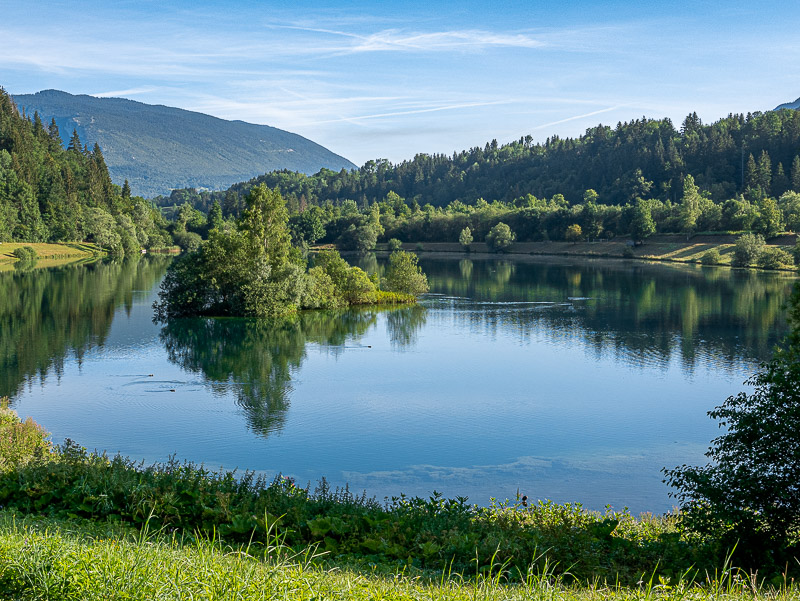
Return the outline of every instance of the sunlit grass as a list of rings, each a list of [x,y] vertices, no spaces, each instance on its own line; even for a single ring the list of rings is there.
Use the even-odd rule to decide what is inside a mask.
[[[299,554],[283,546],[277,537],[270,545],[255,547],[232,547],[212,537],[189,537],[185,539],[163,532],[135,531],[108,524],[96,524],[21,517],[6,512],[0,513],[0,599],[35,599],[63,601],[209,599],[227,600],[288,599],[500,600],[535,599],[571,600],[608,599],[681,599],[714,600],[739,599],[776,600],[800,598],[800,590],[791,582],[777,588],[766,587],[755,577],[725,567],[699,581],[683,577],[672,582],[644,576],[637,586],[621,587],[599,581],[581,586],[569,584],[569,575],[556,576],[546,565],[523,573],[508,573],[498,564],[491,571],[472,577],[408,569],[389,571],[373,567],[331,566],[311,550]]]

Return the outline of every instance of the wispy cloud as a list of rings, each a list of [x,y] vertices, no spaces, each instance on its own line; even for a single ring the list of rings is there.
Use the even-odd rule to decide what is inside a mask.
[[[531,130],[537,130],[547,128],[564,123],[581,119],[613,111],[630,105],[628,104],[620,104],[615,106],[610,107],[578,115],[573,116],[555,121],[550,122],[533,127]]]
[[[313,125],[343,121],[357,121],[371,119],[391,117],[405,115],[419,114],[462,109],[467,108],[488,106],[495,105],[510,104],[513,100],[501,100],[503,101],[480,102],[466,103],[409,110],[397,111],[356,116],[337,119],[323,120],[310,123],[307,125]]]
[[[370,52],[396,51],[411,52],[430,52],[478,50],[494,47],[537,48],[548,44],[527,34],[519,33],[501,33],[476,29],[452,30],[429,32],[416,32],[399,29],[388,29],[368,34],[363,34],[331,29],[295,26],[274,26],[274,27],[342,37],[351,40],[348,46],[340,48],[338,54],[350,54]]]
[[[140,86],[142,87],[96,93],[90,94],[91,95],[99,98],[118,97],[124,97],[132,95],[143,94],[150,93],[158,89],[156,86]]]

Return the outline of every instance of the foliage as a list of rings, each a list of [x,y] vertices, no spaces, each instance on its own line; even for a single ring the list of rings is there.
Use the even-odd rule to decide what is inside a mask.
[[[8,408],[8,397],[2,397],[0,401],[0,473],[12,472],[31,461],[38,459],[51,451],[51,445],[44,430],[30,418],[23,421],[14,411]]]
[[[583,233],[581,228],[579,224],[571,224],[567,229],[565,233],[565,239],[566,241],[575,243],[579,241],[583,238]]]
[[[391,254],[386,272],[382,282],[385,290],[402,294],[414,296],[428,292],[428,285],[427,278],[419,266],[417,256],[412,253],[401,251],[396,251]]]
[[[341,249],[363,253],[374,249],[377,241],[377,234],[375,228],[368,224],[352,224],[337,238],[337,244]]]
[[[490,249],[497,252],[503,252],[508,250],[512,245],[516,237],[514,233],[507,224],[500,222],[491,229],[487,235],[485,240]]]
[[[193,252],[199,249],[202,243],[202,239],[200,235],[194,232],[176,232],[174,235],[174,242],[185,252]]]
[[[719,250],[716,248],[712,248],[702,255],[700,262],[705,265],[717,265],[721,263],[721,256]]]
[[[324,237],[326,233],[324,222],[324,215],[319,207],[312,207],[297,215],[295,215],[290,218],[288,223],[292,238],[295,243],[302,241],[308,244],[313,244]]]
[[[652,217],[651,209],[647,203],[639,199],[636,204],[633,210],[633,216],[630,223],[629,229],[634,242],[642,242],[656,231],[655,223]]]
[[[100,98],[84,95],[73,95],[57,90],[47,90],[33,94],[15,95],[13,100],[31,116],[36,111],[48,121],[53,117],[63,132],[71,133],[76,124],[75,118],[81,119],[78,131],[82,139],[96,141],[105,149],[112,177],[117,182],[127,178],[134,194],[150,197],[167,193],[174,188],[194,187],[218,190],[267,171],[282,169],[312,174],[324,168],[337,170],[354,168],[350,161],[299,135],[264,125],[218,119],[207,115],[166,106],[151,105],[120,98]]]
[[[740,267],[745,267],[751,265],[757,261],[761,254],[765,245],[764,238],[759,234],[754,234],[748,233],[740,236],[737,240],[734,249],[733,254],[732,265]]]
[[[336,206],[346,199],[354,199],[361,205],[382,204],[390,193],[405,201],[405,207],[413,217],[413,204],[445,207],[457,200],[465,206],[476,206],[480,198],[524,207],[531,198],[548,200],[562,194],[570,207],[580,202],[617,206],[634,205],[636,197],[668,203],[679,213],[669,216],[674,231],[721,229],[740,230],[751,227],[708,227],[710,205],[704,202],[703,192],[707,192],[716,207],[740,194],[755,202],[756,195],[777,197],[800,184],[800,160],[796,160],[800,143],[800,111],[786,109],[762,113],[732,114],[713,123],[703,124],[694,112],[679,125],[668,119],[635,119],[628,122],[591,127],[578,138],[551,137],[539,144],[526,137],[501,145],[494,141],[452,154],[418,154],[412,159],[395,164],[382,160],[370,160],[357,170],[334,172],[325,169],[311,176],[280,170],[232,187],[228,192],[242,199],[249,188],[260,183],[279,188],[283,194],[322,207],[329,203]],[[754,153],[757,176],[742,178],[741,149]],[[385,207],[395,216],[401,216],[400,207]],[[580,223],[588,237],[594,237],[585,223]],[[455,240],[463,223],[448,240]]]
[[[391,252],[402,250],[402,243],[399,239],[395,238],[388,239],[387,249]]]
[[[683,466],[665,471],[668,483],[678,491],[673,494],[681,501],[683,526],[691,531],[715,537],[730,549],[738,541],[737,555],[752,568],[783,568],[785,561],[791,561],[800,548],[800,399],[800,286],[796,285],[789,302],[788,316],[791,331],[772,357],[747,383],[755,389],[729,397],[723,404],[708,413],[710,417],[719,421],[726,432],[714,440],[706,455],[711,462],[705,466]]]
[[[775,247],[766,247],[757,259],[757,266],[763,269],[779,269],[793,264],[793,257],[783,249]]]
[[[329,308],[376,303],[376,285],[362,269],[350,266],[334,251],[324,251],[317,257],[316,266],[307,272],[305,262],[291,246],[286,207],[280,193],[261,186],[252,189],[235,231],[211,230],[208,241],[194,252],[178,259],[171,265],[162,284],[158,300],[154,305],[158,320],[190,316],[236,316],[270,318],[290,314],[301,308]]]
[[[767,196],[761,199],[759,210],[759,216],[755,224],[756,230],[766,238],[772,238],[781,231],[784,225],[783,215],[775,199]]]
[[[34,248],[30,246],[22,246],[17,248],[12,252],[13,256],[23,261],[30,261],[36,259],[38,256]]]
[[[459,242],[464,249],[468,251],[473,241],[473,237],[471,231],[469,227],[465,227],[459,234]]]
[[[139,197],[131,197],[129,188],[123,190],[112,184],[102,151],[97,143],[91,149],[83,144],[77,132],[73,132],[68,148],[64,149],[57,124],[53,120],[48,127],[43,124],[39,114],[34,111],[29,112],[27,117],[20,114],[9,95],[0,88],[0,241],[51,242],[84,240],[96,242],[113,254],[138,251],[152,240],[168,238],[165,221],[158,210],[150,203]]]

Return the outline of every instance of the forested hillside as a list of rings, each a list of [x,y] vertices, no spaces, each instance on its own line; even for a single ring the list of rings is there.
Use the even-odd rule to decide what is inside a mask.
[[[358,170],[337,172],[323,170],[312,176],[284,170],[267,174],[217,193],[177,190],[155,201],[163,207],[182,205],[187,215],[190,205],[207,212],[216,200],[226,215],[239,215],[246,193],[260,182],[281,191],[293,216],[290,223],[296,240],[337,242],[344,247],[368,248],[376,240],[463,242],[469,240],[482,241],[502,223],[503,241],[588,240],[626,235],[639,242],[655,232],[692,234],[703,231],[756,232],[768,238],[786,229],[800,231],[800,147],[800,111],[786,110],[727,117],[707,126],[694,113],[688,116],[677,130],[669,120],[637,120],[612,127],[596,126],[577,139],[550,138],[544,144],[534,144],[529,136],[501,146],[494,142],[452,155],[419,155],[395,166],[387,161],[370,161]]]
[[[540,144],[534,144],[530,135],[503,146],[493,142],[448,156],[419,154],[411,160],[394,165],[386,161],[370,161],[356,171],[335,173],[324,169],[311,177],[285,171],[268,173],[244,185],[232,187],[237,193],[257,183],[265,183],[310,204],[353,199],[360,205],[383,200],[390,191],[422,205],[444,206],[455,200],[472,205],[477,200],[515,202],[529,194],[542,199],[561,193],[571,205],[581,201],[586,190],[596,190],[599,203],[620,205],[639,197],[679,201],[685,175],[692,175],[696,184],[718,202],[751,188],[759,188],[763,194],[778,196],[800,182],[800,113],[791,109],[771,112],[729,116],[709,125],[703,124],[696,114],[689,115],[677,129],[670,120],[639,119],[612,127],[599,125],[577,139],[552,137]]]
[[[102,151],[96,143],[92,150],[85,146],[74,132],[67,148],[63,148],[58,125],[53,121],[46,125],[37,113],[23,117],[10,96],[0,87],[0,241],[17,241],[32,242],[85,240],[94,242],[116,254],[172,245],[172,239],[166,230],[166,222],[159,211],[148,201],[132,195],[127,184],[121,188],[112,184]]]
[[[36,110],[47,123],[52,117],[67,137],[75,128],[82,139],[92,145],[97,142],[103,150],[112,179],[117,182],[128,179],[133,193],[149,197],[167,193],[174,188],[191,187],[219,190],[262,173],[283,168],[306,173],[313,173],[324,167],[337,170],[355,168],[350,161],[299,135],[268,126],[225,120],[199,113],[166,106],[152,105],[121,98],[99,98],[86,95],[73,95],[56,90],[46,90],[35,94],[15,95],[14,100],[25,113],[32,115]]]

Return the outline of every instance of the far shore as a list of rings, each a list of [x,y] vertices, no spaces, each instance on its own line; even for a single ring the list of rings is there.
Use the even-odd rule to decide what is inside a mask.
[[[700,263],[701,257],[710,250],[715,249],[721,254],[718,266],[730,267],[737,235],[725,234],[701,234],[687,238],[684,234],[662,234],[650,237],[643,243],[635,246],[627,239],[612,240],[571,242],[554,241],[524,242],[514,243],[508,251],[503,253],[492,252],[486,243],[476,242],[471,244],[468,252],[458,243],[424,242],[408,242],[402,244],[403,250],[425,253],[445,253],[450,256],[457,255],[464,258],[475,257],[498,257],[507,256],[517,258],[521,255],[629,259],[678,263]],[[768,246],[776,246],[791,252],[797,241],[797,234],[781,234],[767,241]],[[389,251],[387,243],[378,243],[375,252]],[[795,267],[787,266],[780,271],[795,271]]]

